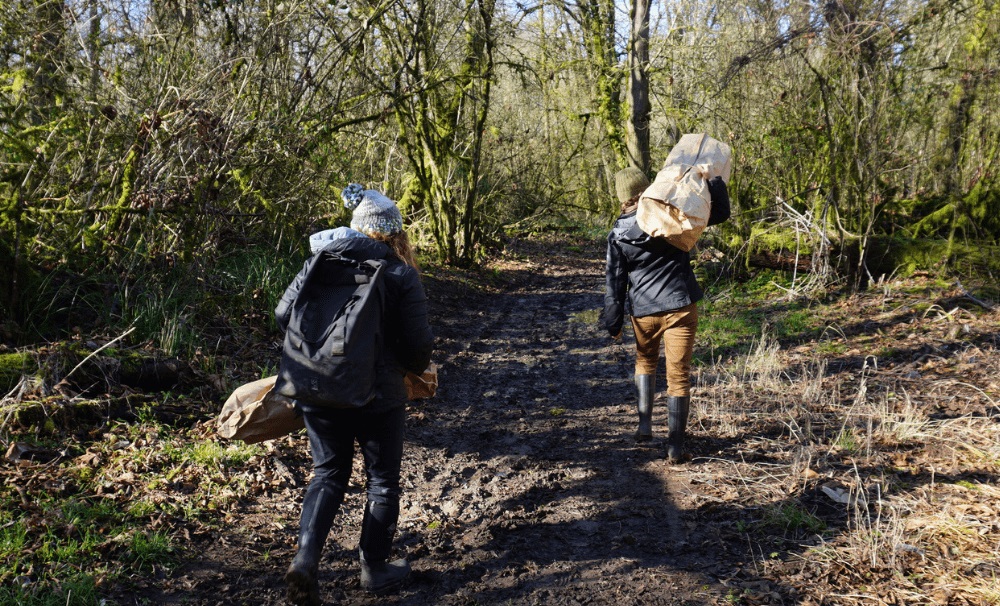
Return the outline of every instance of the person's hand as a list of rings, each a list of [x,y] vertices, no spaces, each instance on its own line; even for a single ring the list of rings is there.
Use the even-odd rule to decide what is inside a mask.
[[[622,332],[621,330],[615,335],[611,335],[611,339],[616,342],[618,342],[622,340]]]

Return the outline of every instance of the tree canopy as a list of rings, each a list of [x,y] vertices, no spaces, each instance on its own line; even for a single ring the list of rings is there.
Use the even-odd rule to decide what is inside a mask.
[[[532,3],[467,0],[218,1],[210,0],[13,0],[0,9],[0,299],[7,333],[31,332],[45,322],[72,323],[75,309],[110,310],[126,324],[136,322],[143,302],[214,283],[226,260],[260,249],[273,257],[301,258],[310,231],[348,222],[338,191],[352,181],[380,189],[401,203],[411,234],[425,252],[446,263],[473,264],[508,231],[607,225],[618,211],[610,191],[613,172],[631,163],[654,172],[682,132],[707,132],[731,144],[735,154],[731,191],[737,214],[715,243],[736,257],[785,229],[800,235],[831,271],[864,282],[874,240],[895,237],[996,242],[1000,232],[998,95],[1000,6],[995,0],[882,0],[617,3],[606,0],[572,0]],[[170,315],[180,324],[191,312],[179,300]]]

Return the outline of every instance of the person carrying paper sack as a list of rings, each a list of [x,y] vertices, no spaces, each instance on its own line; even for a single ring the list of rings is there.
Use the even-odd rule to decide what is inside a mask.
[[[374,399],[358,408],[334,407],[299,401],[310,444],[314,473],[303,498],[297,551],[284,577],[289,602],[298,606],[317,606],[321,604],[318,569],[326,538],[343,502],[353,468],[355,442],[363,455],[367,500],[361,524],[359,547],[362,589],[378,594],[398,588],[411,572],[406,559],[389,560],[399,514],[406,400],[405,371],[420,374],[430,363],[434,340],[428,321],[426,296],[400,212],[394,201],[378,191],[350,183],[342,192],[345,207],[352,210],[351,227],[315,233],[309,243],[315,253],[288,287],[275,310],[275,318],[282,331],[288,330],[294,307],[318,254],[333,253],[360,262],[375,260],[384,262],[383,357],[377,364],[377,390]]]
[[[655,375],[659,362],[661,346],[666,358],[668,421],[667,458],[675,462],[684,459],[684,441],[690,402],[690,366],[698,317],[697,303],[703,296],[690,263],[689,246],[666,237],[655,237],[640,226],[637,216],[646,194],[667,196],[670,174],[684,179],[694,171],[665,168],[667,175],[651,184],[645,174],[637,168],[626,168],[615,174],[616,192],[621,205],[621,213],[607,238],[606,291],[601,323],[613,338],[620,339],[625,315],[630,315],[636,341],[635,383],[637,391],[638,429],[635,436],[637,441],[651,440]],[[730,215],[730,203],[725,180],[730,176],[727,162],[721,165],[687,165],[696,169],[710,200],[704,214],[704,225],[712,225],[726,221]],[[683,160],[692,156],[670,153],[666,166],[681,166]],[[700,141],[695,151],[710,148]],[[696,182],[691,191],[701,192]],[[685,234],[685,229],[675,229],[676,234]]]

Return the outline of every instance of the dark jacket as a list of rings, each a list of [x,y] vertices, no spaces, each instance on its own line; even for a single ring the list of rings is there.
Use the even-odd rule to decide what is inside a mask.
[[[602,326],[614,337],[621,331],[625,314],[641,317],[682,308],[701,299],[704,295],[692,271],[689,253],[670,244],[666,239],[649,237],[637,224],[635,211],[618,217],[608,236],[605,303],[601,321]],[[730,217],[730,202],[725,182],[716,176],[708,185],[712,200],[708,226],[724,222]]]
[[[433,336],[428,322],[427,299],[417,271],[404,263],[384,243],[365,237],[334,240],[324,248],[354,260],[385,259],[388,263],[385,272],[385,316],[384,320],[385,370],[380,376],[378,386],[380,398],[367,406],[377,408],[405,402],[407,398],[403,377],[406,371],[421,373],[428,367],[433,347]],[[302,269],[285,291],[275,310],[275,319],[283,333],[287,328],[293,304],[315,255],[305,261]]]

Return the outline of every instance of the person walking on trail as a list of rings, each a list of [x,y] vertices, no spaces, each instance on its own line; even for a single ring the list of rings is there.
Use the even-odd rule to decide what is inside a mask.
[[[684,440],[690,401],[690,367],[698,318],[697,303],[703,296],[691,266],[689,253],[674,246],[665,239],[650,237],[637,225],[636,216],[639,197],[651,183],[640,169],[629,167],[615,174],[616,193],[621,205],[621,213],[607,238],[605,303],[601,320],[603,326],[614,339],[620,338],[625,314],[630,314],[636,341],[635,383],[637,390],[638,429],[635,436],[637,441],[651,441],[655,374],[659,361],[661,340],[666,360],[668,423],[667,456],[672,462],[684,459]],[[730,217],[730,202],[725,182],[719,176],[708,181],[712,203],[708,226],[721,223]]]
[[[362,588],[380,594],[399,587],[411,571],[406,559],[388,561],[399,515],[400,478],[407,393],[404,384],[404,372],[421,373],[429,364],[434,340],[428,323],[427,302],[397,204],[381,193],[351,183],[342,194],[345,206],[353,210],[351,228],[368,237],[344,232],[323,245],[323,250],[333,250],[354,261],[384,260],[384,315],[382,326],[384,337],[384,365],[379,365],[376,399],[359,408],[332,408],[297,402],[304,416],[315,472],[303,499],[297,552],[285,576],[288,600],[295,605],[319,605],[318,567],[324,543],[344,498],[352,468],[355,441],[359,445],[365,464],[367,501],[362,520],[359,548]],[[288,326],[291,309],[305,277],[305,267],[284,294],[275,311],[276,319],[283,332]]]

